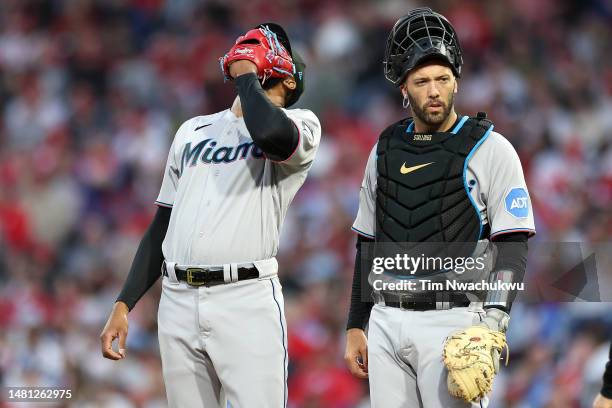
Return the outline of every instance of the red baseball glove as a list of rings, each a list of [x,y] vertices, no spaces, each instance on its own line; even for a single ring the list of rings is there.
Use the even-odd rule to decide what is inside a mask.
[[[249,31],[244,35],[239,37],[229,52],[219,59],[222,71],[226,80],[232,79],[229,72],[229,65],[233,62],[239,60],[248,60],[254,63],[257,67],[257,75],[262,83],[269,78],[285,78],[295,73],[295,67],[291,56],[278,40],[276,34],[267,28],[257,28]]]

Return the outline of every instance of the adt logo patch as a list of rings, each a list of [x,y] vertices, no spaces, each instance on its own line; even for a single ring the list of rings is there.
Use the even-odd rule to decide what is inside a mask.
[[[517,218],[527,218],[529,210],[529,198],[527,193],[524,188],[513,188],[507,195],[505,199],[505,209],[512,215]]]

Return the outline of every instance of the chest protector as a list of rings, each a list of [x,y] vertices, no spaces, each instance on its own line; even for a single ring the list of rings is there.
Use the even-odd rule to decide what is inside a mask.
[[[463,117],[452,131],[427,134],[414,133],[412,119],[408,118],[389,127],[381,134],[377,147],[376,232],[375,237],[377,243],[464,243],[452,256],[470,255],[478,240],[486,234],[481,222],[480,215],[469,193],[469,186],[466,177],[467,162],[494,126],[483,112],[476,117]],[[438,251],[427,250],[428,255]]]

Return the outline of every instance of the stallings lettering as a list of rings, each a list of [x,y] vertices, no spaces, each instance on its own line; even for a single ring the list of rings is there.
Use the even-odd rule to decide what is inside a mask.
[[[432,135],[430,134],[414,134],[414,141],[431,141],[432,139]]]

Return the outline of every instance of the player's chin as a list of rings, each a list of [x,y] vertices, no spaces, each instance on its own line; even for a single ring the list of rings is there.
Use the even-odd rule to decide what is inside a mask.
[[[431,126],[436,126],[442,124],[446,118],[445,111],[440,111],[442,112],[432,112],[426,113],[426,123]]]

